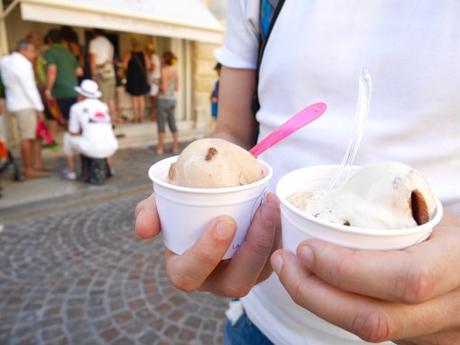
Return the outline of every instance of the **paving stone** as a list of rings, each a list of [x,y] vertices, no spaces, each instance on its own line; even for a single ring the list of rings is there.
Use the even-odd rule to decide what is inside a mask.
[[[118,339],[111,344],[116,345],[135,345],[135,343],[132,339],[125,337],[123,337]]]
[[[174,288],[168,280],[162,255],[163,247],[161,239],[141,240],[134,234],[133,211],[138,201],[144,198],[151,191],[145,173],[154,160],[148,150],[136,149],[122,154],[115,160],[120,176],[117,183],[125,183],[127,187],[133,179],[145,180],[146,192],[113,199],[96,204],[87,204],[46,214],[37,214],[7,225],[2,233],[2,248],[0,255],[0,344],[26,344],[77,345],[116,344],[188,345],[218,344],[222,337],[226,300],[210,294],[200,293],[184,293]]]
[[[120,333],[116,328],[110,328],[101,333],[100,334],[100,335],[105,341],[110,342],[117,337]]]
[[[142,344],[146,345],[150,345],[155,344],[155,343],[158,339],[158,334],[150,330],[146,332],[143,335],[138,338],[138,341]]]
[[[129,321],[121,325],[121,329],[126,333],[132,335],[141,333],[144,329],[144,325],[143,322],[136,320],[131,320],[133,321]]]

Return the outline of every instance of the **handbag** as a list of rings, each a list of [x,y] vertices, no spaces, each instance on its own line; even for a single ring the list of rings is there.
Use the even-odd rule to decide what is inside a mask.
[[[36,132],[37,139],[42,142],[43,142],[44,145],[51,145],[54,143],[54,139],[53,138],[49,132],[47,127],[45,123],[43,121],[39,121],[37,125]]]

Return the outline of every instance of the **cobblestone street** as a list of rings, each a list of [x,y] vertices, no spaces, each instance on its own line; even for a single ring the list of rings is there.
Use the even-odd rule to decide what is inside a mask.
[[[187,294],[177,290],[170,285],[165,272],[161,239],[142,241],[135,236],[133,228],[133,210],[138,201],[145,197],[150,190],[141,193],[137,192],[99,202],[94,202],[30,216],[24,219],[6,223],[5,228],[0,234],[0,344],[120,344],[175,344],[222,344],[222,333],[226,300],[204,293]],[[129,179],[128,168],[141,179],[146,179],[145,167],[130,166],[122,159],[117,174],[119,184],[128,183]],[[142,161],[147,153],[134,150],[125,155],[124,160]],[[145,161],[147,167],[152,162]]]

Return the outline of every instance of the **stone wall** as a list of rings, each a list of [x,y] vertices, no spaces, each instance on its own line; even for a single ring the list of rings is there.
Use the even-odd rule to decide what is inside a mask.
[[[214,50],[220,46],[217,45],[195,41],[192,47],[193,73],[193,104],[194,111],[193,118],[196,122],[197,128],[205,128],[209,125],[211,120],[210,109],[210,97],[217,75],[214,69],[216,62],[214,55]]]

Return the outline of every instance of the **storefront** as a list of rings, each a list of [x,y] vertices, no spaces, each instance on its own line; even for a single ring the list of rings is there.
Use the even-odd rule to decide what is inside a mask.
[[[204,1],[199,0],[35,0],[3,0],[0,9],[0,56],[8,53],[15,46],[16,42],[32,32],[46,33],[49,29],[66,25],[72,26],[78,34],[82,45],[87,44],[88,34],[93,28],[101,28],[106,30],[116,42],[117,55],[121,56],[130,49],[130,39],[134,36],[144,45],[154,42],[160,55],[164,50],[172,50],[178,58],[178,68],[180,80],[180,90],[177,96],[178,103],[176,114],[178,121],[182,122],[182,127],[196,128],[206,122],[209,115],[209,93],[215,76],[212,69],[214,62],[212,50],[222,42],[223,27],[210,11]],[[129,98],[125,105],[129,110]]]

